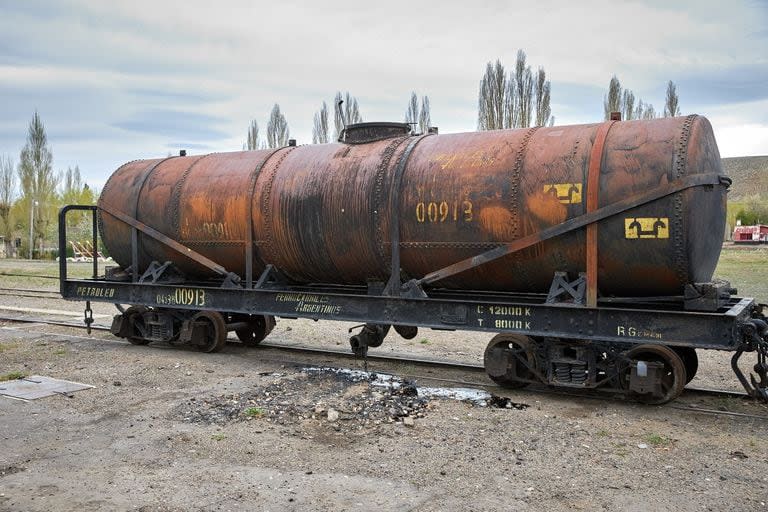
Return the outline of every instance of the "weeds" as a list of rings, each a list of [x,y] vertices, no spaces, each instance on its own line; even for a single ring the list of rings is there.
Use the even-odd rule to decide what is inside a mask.
[[[21,379],[25,378],[27,375],[26,373],[19,371],[14,371],[4,374],[0,375],[0,382]]]
[[[646,436],[645,435],[645,439],[647,443],[656,447],[667,446],[672,443],[672,439],[664,437],[658,434],[653,433]]]
[[[263,416],[265,413],[264,409],[259,407],[248,407],[250,408],[246,408],[243,412],[244,415],[250,418]]]

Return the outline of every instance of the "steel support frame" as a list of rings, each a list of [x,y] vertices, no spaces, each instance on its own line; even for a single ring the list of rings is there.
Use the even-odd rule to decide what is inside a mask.
[[[428,295],[390,296],[386,290],[376,294],[366,287],[324,285],[320,286],[296,286],[258,281],[256,288],[225,287],[207,282],[177,284],[120,282],[98,278],[98,261],[94,258],[92,279],[68,279],[66,258],[63,252],[60,261],[60,293],[65,299],[122,304],[138,304],[150,307],[180,310],[209,310],[233,313],[271,315],[283,317],[349,321],[387,325],[415,326],[447,330],[466,330],[499,333],[513,333],[536,337],[634,344],[648,343],[735,351],[744,343],[741,325],[750,319],[755,304],[753,299],[733,299],[728,307],[716,312],[683,312],[682,305],[672,302],[662,306],[614,303],[594,308],[575,307],[568,304],[546,304],[546,294],[491,293],[478,291],[431,290]],[[91,211],[93,218],[93,245],[97,248],[96,206],[69,205],[61,209],[59,216],[59,247],[66,248],[66,215],[70,210]]]
[[[192,284],[174,285],[115,282],[100,280],[66,280],[61,283],[62,297],[71,300],[143,305],[163,309],[190,310],[210,310],[224,312],[382,324],[417,326],[445,330],[467,330],[497,333],[504,332],[539,337],[635,344],[648,343],[709,349],[736,350],[742,342],[741,323],[749,319],[754,301],[750,299],[735,300],[727,311],[713,313],[615,307],[579,308],[545,303],[545,296],[538,300],[522,297],[466,293],[462,300],[436,291],[428,298],[408,298],[368,295],[366,289],[353,287],[279,287],[267,289],[224,288]]]

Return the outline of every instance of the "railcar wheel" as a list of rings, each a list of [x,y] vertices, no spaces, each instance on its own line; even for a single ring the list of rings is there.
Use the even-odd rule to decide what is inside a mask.
[[[685,367],[686,373],[686,384],[690,383],[696,375],[698,368],[698,357],[695,349],[691,347],[673,347],[673,349],[681,358]]]
[[[235,315],[233,320],[239,322],[247,322],[248,326],[240,329],[236,329],[235,332],[240,341],[249,346],[256,346],[268,336],[274,328],[276,324],[274,316],[264,315]]]
[[[627,352],[627,357],[633,360],[651,362],[658,362],[664,364],[660,378],[661,397],[650,394],[637,394],[633,396],[639,401],[651,405],[664,404],[676,398],[681,394],[686,382],[686,369],[682,358],[673,350],[667,346],[649,344],[635,347]],[[623,381],[628,386],[631,368],[626,368]]]
[[[530,383],[525,380],[532,380],[536,377],[532,369],[536,367],[536,361],[534,351],[534,344],[528,336],[501,333],[496,335],[489,343],[484,353],[484,367],[489,378],[501,386],[512,389],[525,387]]]
[[[136,333],[146,332],[143,315],[147,310],[147,308],[143,306],[130,306],[122,313],[124,322],[127,322],[128,327],[126,339],[132,344],[137,345],[146,345],[150,343],[150,341],[140,336],[133,335]]]
[[[220,313],[213,311],[201,311],[192,318],[192,323],[199,323],[204,325],[203,335],[203,339],[192,345],[199,351],[208,353],[217,352],[223,349],[226,344],[227,332],[225,320]]]

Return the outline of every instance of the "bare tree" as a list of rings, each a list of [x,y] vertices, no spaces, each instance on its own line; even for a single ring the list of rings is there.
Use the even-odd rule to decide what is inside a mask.
[[[431,122],[430,102],[428,96],[424,95],[421,100],[421,105],[418,119],[418,123],[421,134],[428,133]]]
[[[535,101],[536,107],[535,126],[545,126],[550,122],[551,118],[550,96],[551,86],[550,81],[546,80],[546,73],[544,69],[539,66],[536,78],[535,87]]]
[[[343,111],[341,106],[344,100],[341,92],[339,90],[336,94],[334,101],[334,140],[338,140],[342,130],[346,124],[345,121]]]
[[[614,75],[611,79],[609,85],[609,90],[607,95],[604,99],[604,119],[609,120],[612,112],[622,112],[622,88],[619,79]]]
[[[672,117],[682,115],[679,107],[679,99],[678,95],[676,91],[676,85],[670,80],[667,85],[665,106],[664,109],[664,117]]]
[[[637,105],[634,115],[633,119],[654,119],[656,116],[655,110],[652,104],[648,103],[644,103],[642,99],[639,99]]]
[[[77,195],[82,189],[82,180],[79,166],[76,165],[74,168],[68,167],[63,176],[62,185],[62,197],[65,201],[70,196]]]
[[[261,149],[262,145],[259,136],[259,128],[258,124],[256,120],[252,120],[248,129],[247,136],[247,141],[245,147],[242,149],[252,150],[256,150]]]
[[[631,89],[622,89],[621,85],[615,74],[610,81],[608,93],[604,98],[604,119],[609,120],[611,112],[620,112],[623,120],[644,119],[654,119],[656,116],[656,112],[652,104],[644,102],[641,98],[637,98]]]
[[[26,206],[25,210],[30,210],[37,205],[33,229],[33,240],[43,240],[45,233],[51,222],[52,213],[57,209],[54,202],[57,185],[61,177],[53,171],[52,162],[52,153],[48,146],[47,137],[44,126],[36,110],[28,128],[27,142],[21,152],[18,173],[23,198]],[[33,253],[34,243],[30,244],[30,254]]]
[[[631,120],[634,118],[635,110],[635,96],[633,92],[628,89],[624,89],[622,96],[621,108],[620,110],[622,114],[622,119],[627,120]]]
[[[633,113],[633,119],[642,119],[645,111],[646,105],[642,99],[639,99],[636,105],[635,109]]]
[[[515,128],[518,124],[518,113],[516,107],[516,90],[514,77],[510,74],[506,81],[503,102],[503,128]]]
[[[60,198],[62,204],[94,204],[96,197],[94,193],[87,184],[83,182],[79,166],[69,167],[63,174]],[[68,228],[68,235],[76,237],[87,237],[89,233],[90,227],[91,215],[86,212],[80,211],[73,211],[68,215],[68,219],[71,224]]]
[[[531,123],[533,84],[533,78],[530,66],[526,65],[526,53],[522,50],[518,50],[515,68],[516,100],[517,120],[516,127],[526,128],[530,127]]]
[[[326,102],[323,102],[321,109],[314,116],[313,126],[312,143],[314,144],[331,142],[329,141],[328,108]]]
[[[419,110],[418,96],[413,90],[407,107],[404,118],[404,122],[409,124],[413,127],[418,124]]]
[[[526,53],[522,50],[518,50],[514,73],[507,75],[504,67],[498,59],[495,63],[488,62],[479,88],[478,101],[478,130],[485,130],[507,128],[519,128],[530,127],[533,121],[537,126],[554,125],[554,118],[551,114],[551,87],[543,68],[539,68],[535,81],[530,66],[526,65]],[[536,103],[534,113],[534,98]]]
[[[414,132],[418,126],[418,133],[427,133],[431,122],[430,105],[428,96],[422,96],[420,104],[415,90],[411,95],[404,117],[404,122],[410,124]]]
[[[348,125],[362,122],[357,99],[346,92],[343,97],[340,91],[335,95],[334,106],[334,139],[337,140],[343,128]]]
[[[270,118],[267,125],[267,147],[272,148],[279,148],[287,145],[290,137],[289,127],[285,118],[281,112],[278,104],[275,104],[270,114]]]
[[[0,159],[0,234],[7,240],[12,239],[13,231],[10,216],[11,207],[15,197],[16,189],[16,176],[14,163],[10,156],[3,155]]]
[[[505,97],[507,89],[507,81],[506,72],[504,67],[499,59],[494,63],[488,62],[486,68],[485,73],[481,80],[480,85],[478,99],[478,130],[488,130],[501,129],[505,127]]]

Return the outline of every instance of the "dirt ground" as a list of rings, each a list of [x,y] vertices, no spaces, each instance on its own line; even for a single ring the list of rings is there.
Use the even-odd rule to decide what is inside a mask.
[[[0,322],[0,375],[17,371],[86,383],[96,388],[27,402],[0,397],[0,511],[99,510],[183,511],[192,510],[501,510],[719,510],[768,510],[767,405],[750,401],[685,394],[673,404],[658,407],[600,399],[576,398],[527,390],[494,392],[510,398],[521,409],[415,395],[412,388],[380,388],[358,378],[303,369],[322,366],[362,366],[328,357],[318,359],[232,343],[219,355],[158,346],[135,347],[104,333],[87,334],[70,328]],[[392,336],[376,351],[479,361],[488,336],[426,331],[410,342]],[[281,320],[269,342],[346,348],[348,324]],[[739,389],[726,354],[704,353],[695,386]],[[59,319],[80,320],[81,303],[0,295],[0,307],[27,308],[57,313]],[[417,387],[442,385],[425,377],[427,370],[403,367],[394,372],[401,375],[423,374],[415,383]],[[55,285],[0,277],[1,286],[51,287]],[[488,384],[484,377],[446,372],[433,376]],[[741,416],[710,415],[684,410],[689,406],[736,412]],[[99,304],[95,311],[97,323],[107,324],[115,308]]]

